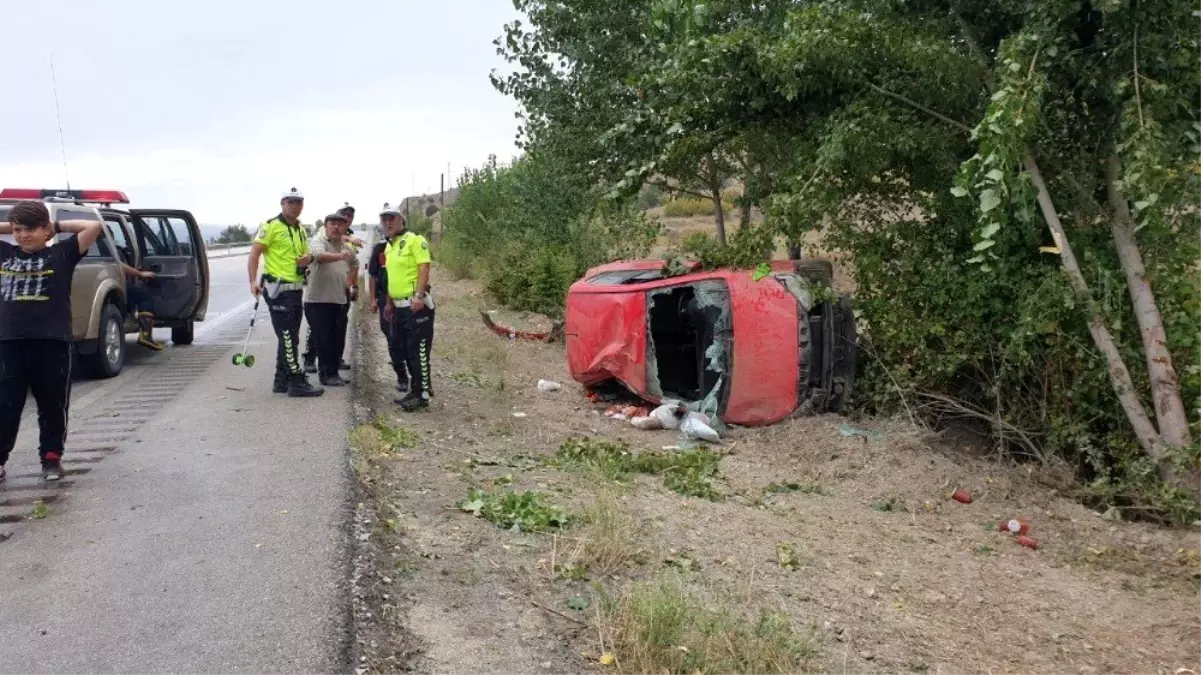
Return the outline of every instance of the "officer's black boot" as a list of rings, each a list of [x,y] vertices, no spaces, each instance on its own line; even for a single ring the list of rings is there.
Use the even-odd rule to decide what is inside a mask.
[[[303,374],[293,375],[288,384],[287,393],[289,397],[310,397],[321,396],[324,392],[323,388],[313,386]]]
[[[287,373],[288,372],[277,369],[275,372],[273,383],[273,393],[288,393],[289,377]]]
[[[414,412],[429,406],[429,400],[427,395],[419,392],[413,392],[395,402],[406,412]]]
[[[310,374],[317,373],[318,370],[315,355],[311,358],[307,355],[305,355],[303,364],[304,372]]]

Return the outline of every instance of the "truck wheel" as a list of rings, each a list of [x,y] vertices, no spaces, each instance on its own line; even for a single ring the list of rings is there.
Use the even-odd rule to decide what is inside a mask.
[[[193,343],[194,337],[194,321],[189,319],[178,325],[172,327],[171,338],[173,343],[177,345],[189,345]]]
[[[119,374],[123,368],[125,353],[125,344],[122,313],[115,305],[106,303],[103,307],[100,319],[96,352],[89,356],[91,374],[99,378],[112,378]]]
[[[832,285],[833,271],[833,267],[831,262],[827,260],[799,260],[793,262],[793,268],[796,273],[803,278],[811,282],[827,286]]]

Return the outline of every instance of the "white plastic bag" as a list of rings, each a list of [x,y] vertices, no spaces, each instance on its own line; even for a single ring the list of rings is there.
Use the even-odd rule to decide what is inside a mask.
[[[649,415],[647,416],[643,416],[633,417],[630,421],[631,425],[642,430],[650,430],[663,429],[662,424],[659,418],[653,415]]]
[[[663,404],[651,411],[650,416],[655,418],[660,422],[658,428],[672,430],[678,429],[681,421],[675,416],[676,410],[679,404],[673,403],[669,404]]]
[[[539,392],[547,393],[560,390],[562,386],[560,383],[544,379],[540,379],[537,383],[537,388]]]
[[[684,418],[679,427],[685,438],[689,440],[701,440],[716,444],[720,439],[718,433],[705,422],[690,414]]]

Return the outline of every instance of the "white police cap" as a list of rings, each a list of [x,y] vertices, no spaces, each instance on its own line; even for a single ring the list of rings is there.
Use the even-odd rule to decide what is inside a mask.
[[[382,208],[379,214],[380,216],[391,215],[396,216],[400,216],[401,212],[396,208],[392,207],[389,203],[385,203]]]
[[[292,199],[297,199],[301,200],[305,199],[303,195],[297,188],[293,187],[288,191],[284,192],[281,197],[281,200]]]

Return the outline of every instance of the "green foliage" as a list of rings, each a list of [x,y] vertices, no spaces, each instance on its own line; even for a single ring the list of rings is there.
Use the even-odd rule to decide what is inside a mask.
[[[508,490],[502,493],[489,493],[472,487],[466,499],[458,504],[461,510],[482,518],[494,524],[498,527],[516,532],[543,532],[565,528],[573,522],[573,518],[557,507],[544,502],[541,495],[533,491],[519,492]]]
[[[694,188],[735,172],[744,185],[742,203],[762,210],[764,223],[742,223],[726,248],[703,236],[690,237],[677,252],[710,267],[753,267],[769,257],[780,240],[793,244],[820,227],[826,231],[825,245],[853,264],[857,317],[866,352],[855,394],[868,412],[898,411],[902,393],[934,416],[945,414],[919,394],[936,393],[997,422],[990,429],[1021,429],[1027,441],[997,440],[1020,453],[1060,457],[1078,468],[1094,501],[1189,517],[1197,502],[1160,488],[1114,392],[1108,369],[1090,334],[1088,304],[1097,308],[1113,336],[1147,410],[1151,410],[1150,377],[1127,285],[1111,234],[1111,187],[1131,203],[1139,248],[1164,325],[1195,439],[1201,436],[1201,289],[1196,268],[1201,257],[1201,122],[1197,115],[1196,74],[1201,67],[1201,43],[1195,30],[1196,3],[1170,0],[1151,10],[1131,0],[1020,2],[1016,0],[973,0],[953,5],[868,0],[819,3],[749,3],[744,0],[650,0],[633,4],[578,0],[564,5],[518,0],[529,20],[509,26],[499,48],[518,68],[496,85],[524,105],[523,140],[555,148],[618,198],[637,193],[648,180],[666,177]],[[1066,279],[1024,163],[1036,158],[1092,293],[1079,298]],[[1196,469],[1200,445],[1171,452],[1188,469]],[[1105,173],[1115,158],[1122,168],[1116,182]]]
[[[417,209],[407,218],[406,225],[407,230],[420,235],[428,237],[433,228],[433,222],[431,217]]]
[[[704,449],[674,452],[648,452],[634,453],[626,442],[586,437],[573,437],[565,440],[557,451],[553,462],[559,466],[584,467],[598,471],[609,480],[623,480],[633,473],[664,475],[664,486],[682,495],[718,501],[722,497],[713,485],[719,474],[720,455]]]
[[[460,276],[482,276],[489,290],[499,301],[516,309],[540,312],[554,317],[561,316],[567,288],[590,267],[618,258],[645,255],[661,229],[629,200],[615,203],[603,200],[593,184],[566,161],[548,151],[532,151],[509,165],[499,165],[493,156],[482,168],[468,171],[461,180],[458,200],[443,212],[445,237],[438,250],[439,261]]]
[[[245,226],[241,224],[236,224],[225,227],[221,232],[216,240],[216,243],[225,244],[230,244],[249,243],[253,240],[253,236]]]
[[[655,185],[646,185],[638,194],[636,203],[639,208],[645,210],[656,207],[662,204],[664,199],[662,189]]]
[[[418,439],[416,432],[404,427],[395,426],[384,416],[380,415],[373,419],[371,425],[379,433],[380,439],[388,451],[412,448],[417,445]]]

